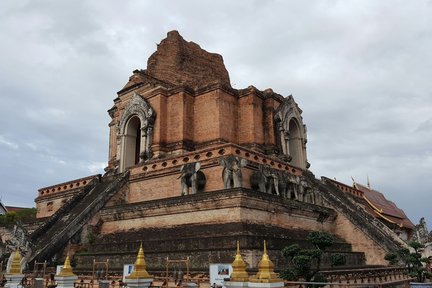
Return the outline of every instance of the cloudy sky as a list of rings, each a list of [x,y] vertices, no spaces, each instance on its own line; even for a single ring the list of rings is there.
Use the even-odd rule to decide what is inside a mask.
[[[431,228],[432,221],[432,176],[432,1],[363,0],[353,1],[290,1],[48,1],[11,0],[0,2],[0,92],[1,102],[0,155],[1,199],[6,205],[33,206],[39,188],[93,174],[102,173],[107,161],[109,116],[106,112],[134,69],[146,69],[147,59],[169,30],[178,30],[186,40],[195,42],[208,51],[222,54],[233,86],[240,89],[252,85],[262,90],[269,88],[285,96],[292,95],[303,110],[303,119],[308,128],[308,156],[312,171],[317,177],[326,176],[351,185],[351,177],[365,185],[369,175],[372,187],[382,192],[404,210],[415,224],[423,215]]]

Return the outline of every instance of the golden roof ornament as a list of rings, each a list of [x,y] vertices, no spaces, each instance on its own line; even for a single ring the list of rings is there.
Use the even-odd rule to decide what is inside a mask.
[[[369,177],[367,174],[367,185],[368,189],[371,189],[370,180],[369,181]]]
[[[352,176],[351,177],[351,178],[353,182],[352,186],[354,187],[352,188],[358,189],[358,188],[357,184]]]
[[[72,271],[72,266],[71,268],[69,256],[68,254],[65,260],[64,264],[59,274],[56,275],[58,276],[65,277],[72,276],[76,276]]]
[[[246,265],[242,258],[241,253],[240,255],[239,241],[237,241],[237,250],[236,254],[235,259],[232,264],[233,271],[230,276],[230,281],[239,282],[246,282],[249,280],[249,276],[247,272],[246,271]]]
[[[275,282],[282,282],[283,280],[279,278],[277,274],[274,271],[274,264],[269,258],[267,254],[266,243],[265,239],[264,241],[264,252],[261,260],[258,264],[258,273],[253,277],[249,280],[252,282],[270,283]]]
[[[21,256],[19,251],[18,248],[15,252],[15,253],[12,260],[11,267],[9,273],[10,274],[14,275],[18,275],[22,274],[21,271]]]
[[[135,261],[133,273],[125,278],[134,279],[152,278],[152,277],[146,270],[146,263],[144,258],[144,254],[142,246],[142,242],[141,242],[136,261]]]

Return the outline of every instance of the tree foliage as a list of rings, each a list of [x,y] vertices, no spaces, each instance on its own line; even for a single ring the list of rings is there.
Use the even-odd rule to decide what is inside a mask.
[[[333,245],[334,240],[331,234],[324,232],[316,231],[309,233],[306,239],[314,248],[312,249],[302,249],[297,243],[283,248],[282,252],[288,263],[287,269],[283,270],[280,275],[286,280],[293,281],[302,279],[307,282],[313,281],[314,282],[324,282],[327,280],[319,273],[324,250]],[[344,265],[346,261],[345,257],[340,253],[331,256],[332,266]]]
[[[12,225],[19,221],[22,222],[27,222],[32,220],[36,218],[36,212],[37,212],[36,208],[25,208],[18,211],[12,211],[0,216],[0,225],[5,225],[7,226]]]
[[[384,259],[389,262],[390,265],[396,265],[399,261],[398,256],[399,255],[393,252],[389,252],[385,255]]]
[[[408,268],[408,274],[412,277],[416,277],[418,282],[424,282],[426,277],[431,277],[430,273],[427,272],[425,268],[423,263],[425,263],[429,260],[426,258],[422,258],[421,255],[420,250],[424,248],[424,245],[415,241],[413,241],[408,244],[415,251],[413,252],[406,248],[402,248],[395,252],[390,252],[386,254],[384,259],[388,261],[390,265],[395,265],[399,263]]]

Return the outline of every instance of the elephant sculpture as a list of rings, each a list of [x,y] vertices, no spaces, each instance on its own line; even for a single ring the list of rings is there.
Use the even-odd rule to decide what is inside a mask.
[[[241,168],[247,166],[247,160],[237,157],[231,155],[227,157],[220,159],[220,165],[224,167],[222,173],[222,177],[225,189],[242,187],[242,173]]]
[[[280,195],[284,198],[290,199],[294,199],[299,200],[298,188],[299,186],[299,180],[297,176],[293,175],[281,170],[273,169],[268,165],[259,165],[258,170],[254,172],[251,176],[250,180],[252,188],[264,193]]]
[[[191,188],[192,192],[191,194],[195,194],[203,190],[206,182],[206,178],[204,172],[200,171],[201,165],[200,162],[190,163],[183,165],[180,169],[181,175],[177,178],[181,178],[181,195],[189,195],[189,188]]]
[[[266,193],[280,195],[279,190],[279,176],[276,170],[269,167],[269,165],[259,165],[258,170],[253,173],[250,178],[251,187],[261,192]]]

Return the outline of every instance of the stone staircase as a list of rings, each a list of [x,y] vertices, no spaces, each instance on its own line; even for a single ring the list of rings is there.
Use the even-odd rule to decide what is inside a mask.
[[[338,189],[335,185],[323,178],[320,182],[318,180],[314,179],[319,186],[320,196],[328,203],[334,207],[347,218],[361,231],[369,236],[379,245],[388,251],[396,251],[403,247],[407,247],[407,244],[403,240],[398,237],[396,233],[374,217],[368,213],[361,207],[352,200],[343,192]]]
[[[32,252],[28,258],[26,263],[30,263],[36,260],[40,261],[47,260],[58,252],[58,250],[65,246],[72,237],[85,225],[87,221],[99,211],[107,202],[128,180],[129,172],[113,176],[97,177],[81,192],[77,195],[66,205],[65,205],[58,211],[47,221],[41,227],[34,231],[30,237],[32,244]]]

